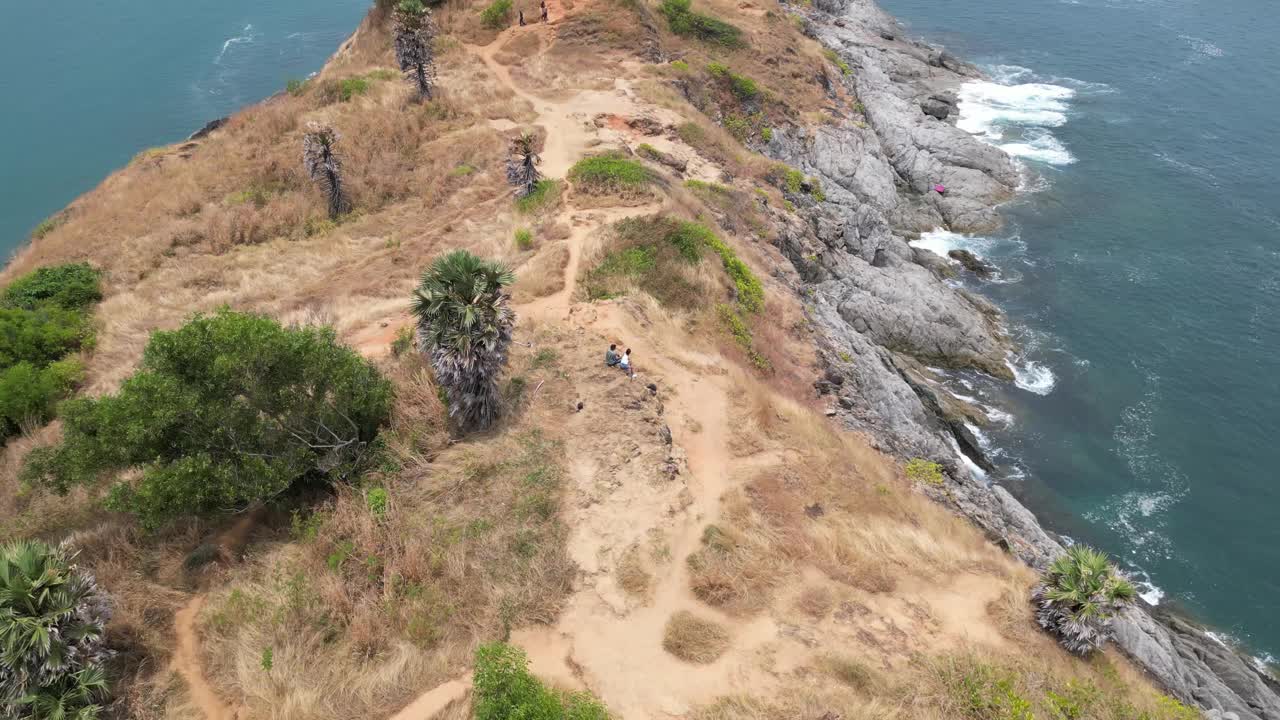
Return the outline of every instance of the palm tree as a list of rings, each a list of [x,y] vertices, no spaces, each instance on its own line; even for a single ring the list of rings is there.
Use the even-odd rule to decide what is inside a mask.
[[[336,218],[352,208],[342,188],[341,163],[336,153],[336,146],[339,136],[332,127],[311,121],[304,136],[304,165],[311,179],[320,185],[327,195],[330,218]]]
[[[514,281],[514,274],[500,263],[483,260],[461,249],[436,259],[423,275],[414,295],[412,310],[417,319],[417,333],[420,350],[429,354],[438,381],[447,393],[451,416],[461,430],[486,429],[492,425],[499,413],[497,376],[506,363],[515,317],[503,288]]]
[[[530,133],[524,133],[512,140],[507,166],[507,175],[509,183],[518,187],[517,193],[518,197],[526,197],[534,191],[541,177],[536,165],[541,161],[535,149],[535,139]]]
[[[100,593],[92,576],[77,570],[72,552],[37,541],[17,541],[0,546],[0,717],[63,717],[84,720],[97,717],[106,688],[102,665],[111,654],[104,644],[103,630],[111,614],[106,597]]]
[[[1086,655],[1101,648],[1111,636],[1111,621],[1115,614],[1136,597],[1136,589],[1110,562],[1106,554],[1077,543],[1051,563],[1032,595],[1037,620],[1041,627],[1058,636],[1059,641],[1067,650],[1080,655]]]
[[[401,0],[395,11],[394,49],[398,64],[409,80],[415,84],[420,100],[430,100],[436,75],[433,46],[435,27],[429,10],[418,0]]]

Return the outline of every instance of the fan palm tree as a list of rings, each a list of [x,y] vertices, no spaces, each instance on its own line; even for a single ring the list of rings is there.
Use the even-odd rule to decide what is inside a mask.
[[[330,218],[335,218],[350,211],[351,207],[342,186],[341,163],[336,151],[336,147],[339,136],[332,127],[311,121],[304,136],[304,166],[309,176],[325,191],[328,202]]]
[[[397,61],[406,78],[415,84],[420,100],[430,100],[436,77],[433,44],[435,27],[429,10],[418,0],[402,0],[396,7],[394,18],[394,47]]]
[[[530,133],[524,133],[512,140],[507,166],[507,176],[510,184],[517,187],[517,197],[525,197],[533,192],[542,176],[536,166],[541,161],[536,151],[535,138]]]
[[[1085,655],[1101,648],[1111,636],[1111,620],[1124,606],[1132,602],[1136,595],[1135,586],[1120,574],[1105,554],[1087,546],[1076,544],[1052,562],[1033,593],[1032,600],[1036,607],[1036,618],[1041,627],[1057,636],[1061,644],[1074,654]]]
[[[417,335],[420,349],[429,355],[438,381],[447,393],[450,415],[461,430],[487,429],[499,414],[499,397],[496,378],[506,363],[515,317],[503,288],[514,281],[514,274],[500,263],[483,260],[461,249],[436,259],[424,274],[414,295],[412,310],[417,320]]]
[[[105,696],[106,686],[102,665],[110,655],[104,644],[103,630],[110,616],[110,607],[91,575],[77,571],[72,552],[37,541],[19,541],[0,546],[0,717],[60,717],[84,719],[97,717],[99,700]]]

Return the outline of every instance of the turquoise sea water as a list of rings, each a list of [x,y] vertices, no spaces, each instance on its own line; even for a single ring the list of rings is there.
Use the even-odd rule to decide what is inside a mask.
[[[281,90],[289,78],[302,78],[315,71],[355,27],[371,3],[367,0],[347,0],[256,2],[252,0],[185,0],[176,3],[151,0],[93,0],[68,4],[9,0],[0,4],[0,212],[0,259],[24,242],[32,228],[145,148],[181,140],[208,121]]]
[[[1035,177],[1032,191],[1008,207],[1009,227],[987,239],[930,234],[919,244],[940,249],[964,245],[1002,266],[1004,281],[978,287],[1007,310],[1011,329],[1026,346],[1026,356],[1014,360],[1021,388],[1004,388],[976,377],[955,378],[956,389],[1013,414],[1006,426],[987,431],[987,443],[1004,466],[998,477],[1059,531],[1110,550],[1144,580],[1147,597],[1180,606],[1245,644],[1255,655],[1280,654],[1280,626],[1273,621],[1280,599],[1280,188],[1280,16],[1267,0],[882,0],[911,31],[985,67],[994,81],[962,90],[962,125],[1019,156]]]

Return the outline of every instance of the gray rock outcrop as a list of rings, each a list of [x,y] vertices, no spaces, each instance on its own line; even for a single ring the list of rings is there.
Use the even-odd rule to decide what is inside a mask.
[[[807,204],[800,214],[772,210],[777,246],[798,271],[826,373],[814,386],[833,401],[829,413],[868,436],[878,447],[905,458],[927,457],[945,465],[950,481],[935,497],[971,520],[995,541],[1033,567],[1043,568],[1063,547],[1008,490],[969,473],[960,454],[984,469],[992,469],[965,424],[982,421],[982,412],[948,394],[930,367],[970,369],[1011,380],[1006,358],[1011,348],[994,305],[947,280],[954,271],[947,260],[908,244],[919,233],[941,227],[956,232],[984,232],[1001,224],[995,207],[1012,196],[1020,181],[1017,169],[1003,152],[954,127],[956,86],[981,74],[973,67],[934,47],[904,39],[901,27],[870,0],[817,0],[806,31],[840,54],[853,72],[836,80],[858,108],[841,122],[807,130],[775,131],[764,152],[819,180],[826,200]],[[1171,694],[1225,720],[1280,720],[1280,698],[1274,681],[1190,622],[1145,608],[1130,609],[1114,623],[1117,645]],[[976,273],[990,267],[971,256],[959,260]],[[945,195],[931,191],[935,184],[946,185]]]

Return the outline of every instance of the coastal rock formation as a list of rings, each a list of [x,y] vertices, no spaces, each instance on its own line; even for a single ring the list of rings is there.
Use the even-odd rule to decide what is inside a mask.
[[[964,424],[982,413],[947,394],[929,367],[970,369],[1011,380],[1006,359],[1011,343],[1001,330],[999,311],[989,302],[947,282],[953,271],[945,259],[909,246],[910,237],[940,227],[956,232],[984,232],[1001,224],[995,207],[1011,197],[1020,183],[1018,170],[1004,153],[945,122],[956,117],[954,89],[966,79],[981,77],[976,68],[925,44],[904,39],[898,24],[869,0],[820,0],[809,18],[808,32],[839,54],[854,71],[840,81],[858,99],[864,119],[850,118],[809,131],[776,132],[764,151],[819,181],[826,199],[804,214],[807,220],[775,211],[776,244],[799,272],[825,370],[815,389],[834,400],[831,411],[849,427],[866,433],[879,447],[903,457],[927,457],[945,465],[951,480],[935,497],[972,520],[999,544],[1033,567],[1043,568],[1063,547],[1012,494],[965,469],[965,458],[985,470],[993,469]],[[1226,719],[1280,720],[1280,696],[1275,685],[1245,659],[1184,619],[1137,607],[1115,621],[1116,644],[1172,694]],[[953,258],[980,275],[993,269],[972,255]]]

